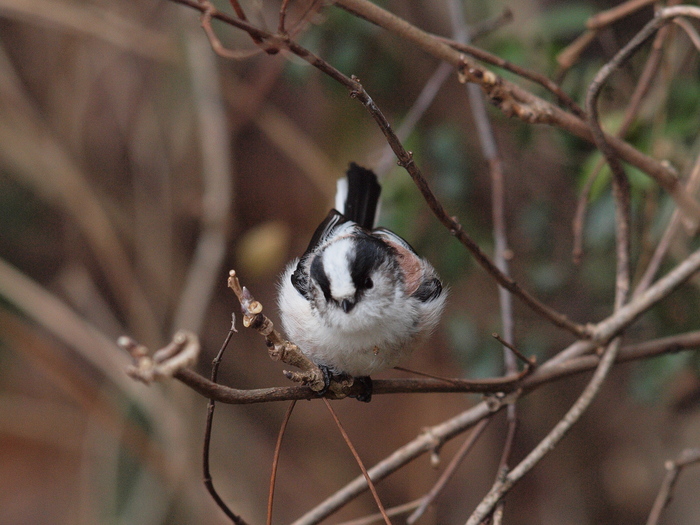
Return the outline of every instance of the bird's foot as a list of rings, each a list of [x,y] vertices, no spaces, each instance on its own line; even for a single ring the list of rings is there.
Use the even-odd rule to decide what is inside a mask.
[[[317,397],[323,397],[329,390],[332,381],[334,376],[329,367],[322,365],[318,365],[318,368],[322,371],[324,385],[322,389],[317,392]]]
[[[372,381],[369,376],[353,377],[345,373],[335,374],[330,367],[323,365],[318,365],[323,375],[324,387],[316,393],[318,397],[324,397],[331,389],[331,382],[351,384],[353,385],[358,384],[361,391],[357,394],[353,394],[348,396],[362,402],[370,402],[372,397]]]
[[[373,384],[371,378],[368,376],[364,376],[360,377],[354,377],[354,384],[358,384],[361,388],[361,392],[355,395],[349,395],[359,401],[367,403],[371,401],[373,389]]]

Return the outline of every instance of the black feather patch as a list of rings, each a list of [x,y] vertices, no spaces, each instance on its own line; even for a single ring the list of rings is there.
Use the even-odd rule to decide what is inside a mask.
[[[346,175],[348,182],[348,192],[343,213],[348,219],[353,221],[369,231],[373,228],[381,189],[374,172],[351,162],[347,171]]]
[[[442,291],[442,285],[439,279],[434,278],[429,280],[424,281],[412,295],[414,297],[423,302],[427,302],[435,299],[441,295]]]
[[[385,261],[390,252],[391,248],[381,240],[369,235],[362,235],[357,237],[355,247],[354,258],[350,265],[351,276],[356,290],[361,291],[372,287],[373,283],[370,278],[371,272]]]
[[[312,236],[304,255],[305,256],[316,250],[317,247],[330,237],[337,228],[349,220],[340,213],[340,212],[334,209],[331,209],[324,220],[319,225]]]
[[[310,272],[310,277],[318,283],[325,297],[326,301],[330,301],[331,295],[330,281],[325,271],[322,258],[317,256],[311,263]]]

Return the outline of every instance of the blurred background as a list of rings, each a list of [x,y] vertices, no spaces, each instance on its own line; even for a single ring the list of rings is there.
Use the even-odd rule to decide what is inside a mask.
[[[197,11],[166,1],[0,0],[0,524],[229,523],[204,490],[200,462],[207,401],[176,381],[144,387],[123,373],[129,359],[114,343],[123,333],[156,350],[181,327],[198,332],[204,349],[197,370],[205,376],[239,306],[225,281],[232,267],[276,322],[276,281],[286,262],[301,254],[331,204],[335,181],[352,161],[379,169],[384,187],[381,224],[397,231],[434,264],[451,290],[441,328],[404,366],[439,376],[481,378],[502,374],[502,348],[490,335],[501,330],[497,286],[431,214],[405,172],[396,167],[373,120],[345,89],[293,56],[262,54],[244,33],[215,22],[213,26],[225,47],[236,51],[239,61],[216,56],[201,29]],[[646,518],[664,473],[664,461],[700,442],[699,353],[687,352],[617,367],[596,402],[570,435],[511,492],[506,509],[507,523],[639,523]],[[605,169],[592,187],[584,231],[584,257],[575,265],[571,225],[581,189],[600,158],[591,146],[556,129],[528,125],[488,108],[506,177],[506,216],[513,277],[547,303],[578,322],[594,322],[610,314],[614,289],[614,211]],[[649,5],[601,31],[565,76],[556,62],[561,51],[584,31],[586,19],[614,2],[501,1],[469,0],[463,4],[467,24],[475,30],[511,9],[513,20],[481,36],[475,43],[505,59],[555,77],[581,105],[592,76],[654,13]],[[287,25],[294,38],[348,75],[355,74],[394,126],[399,126],[440,64],[433,57],[332,5],[316,12],[308,2],[291,2]],[[439,198],[488,254],[493,252],[490,181],[463,85],[451,73],[405,141]],[[282,447],[273,520],[288,523],[359,475],[358,468],[321,401],[297,403]],[[697,51],[679,29],[664,49],[661,68],[627,136],[632,143],[657,158],[669,159],[685,176],[699,152],[700,80]],[[212,445],[213,479],[225,501],[252,524],[264,521],[273,447],[287,405],[217,406]],[[369,406],[349,399],[333,404],[366,465],[372,465],[423,431],[480,401],[478,395],[377,395]],[[422,523],[462,523],[493,483],[507,428],[502,413],[494,420]],[[513,461],[521,459],[558,421],[583,388],[588,377],[575,377],[542,388],[521,401]],[[288,384],[258,335],[242,329],[233,339],[218,376],[221,383],[243,389]],[[672,203],[649,179],[629,169],[633,190],[635,271],[641,272],[672,211]],[[693,281],[639,321],[629,333],[630,343],[698,328],[698,281]],[[460,443],[446,443],[436,469],[425,456],[377,486],[386,507],[413,500],[429,490]],[[515,301],[515,344],[541,362],[571,342],[569,335],[551,326]],[[646,58],[646,49],[611,80],[600,101],[605,129],[617,127]],[[389,1],[381,4],[425,30],[451,36],[450,2]],[[692,523],[700,513],[700,468],[682,473],[663,523]],[[253,24],[275,29],[279,2],[241,2]],[[336,515],[333,522],[377,511],[367,494]],[[692,250],[693,241],[680,234],[671,250],[667,268]],[[516,82],[546,97],[540,88],[519,78]],[[378,377],[403,377],[405,373],[389,370]]]

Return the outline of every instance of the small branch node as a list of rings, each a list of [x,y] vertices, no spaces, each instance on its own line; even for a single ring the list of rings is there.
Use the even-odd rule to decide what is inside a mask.
[[[300,368],[302,372],[283,372],[287,378],[309,387],[319,393],[325,386],[323,374],[319,368],[303,354],[297,345],[285,339],[275,330],[273,322],[262,313],[263,305],[253,297],[252,293],[245,287],[241,285],[235,270],[230,270],[227,283],[238,299],[243,313],[243,323],[245,327],[254,329],[264,337],[270,358],[275,361],[279,361]]]
[[[530,372],[535,369],[537,365],[536,360],[536,355],[528,358],[513,345],[505,340],[497,333],[493,333],[492,336],[500,343],[511,351],[512,351],[514,355],[525,363],[525,369],[523,373],[526,374]]]
[[[497,412],[503,405],[504,393],[495,393],[497,394],[492,394],[484,396],[484,400],[490,412]]]
[[[201,348],[198,338],[194,333],[182,330],[176,333],[169,344],[155,352],[150,356],[147,347],[138,343],[128,336],[121,336],[117,341],[118,346],[127,351],[132,357],[134,363],[126,368],[126,373],[131,377],[146,384],[172,377],[178,371],[191,366],[197,362]]]
[[[440,454],[442,446],[444,445],[444,440],[436,435],[433,431],[433,429],[428,427],[429,428],[424,428],[422,434],[427,437],[430,442],[431,446],[430,453],[430,465],[434,468],[438,468],[440,464],[441,460]]]
[[[488,409],[492,412],[498,412],[503,406],[515,403],[522,393],[522,389],[517,389],[508,393],[500,392],[485,395],[483,399]]]

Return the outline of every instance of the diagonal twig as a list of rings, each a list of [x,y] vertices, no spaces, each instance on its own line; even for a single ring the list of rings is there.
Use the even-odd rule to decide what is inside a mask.
[[[483,432],[493,418],[485,418],[476,425],[470,435],[463,443],[453,457],[440,478],[426,495],[422,498],[419,506],[406,520],[407,525],[413,525],[424,513],[442,491],[455,472],[457,468],[471,449]]]
[[[670,460],[665,463],[666,473],[648,518],[646,525],[655,525],[657,524],[664,509],[670,501],[675,484],[681,471],[686,467],[695,464],[700,463],[700,449],[684,449],[681,453],[675,460]]]
[[[599,391],[614,362],[620,347],[620,339],[618,338],[611,343],[603,355],[593,376],[582,393],[566,414],[554,427],[544,439],[514,468],[501,480],[497,481],[489,492],[480,503],[467,521],[467,525],[479,525],[494,509],[503,496],[550,451],[555,447],[585,412]]]
[[[211,436],[215,406],[215,400],[211,397],[208,402],[205,429],[202,459],[204,485],[216,503],[231,521],[233,523],[237,525],[246,525],[246,521],[241,517],[235,514],[223,500],[214,487],[213,480],[210,469],[210,450]],[[218,369],[224,354],[225,350],[228,345],[233,334],[236,331],[233,320],[231,327],[220,349],[212,363],[211,379],[212,383],[216,383],[218,373]]]
[[[286,430],[287,425],[291,417],[293,411],[296,404],[296,400],[292,400],[287,409],[279,431],[274,453],[270,479],[266,525],[271,525],[272,521],[272,514],[274,497],[274,493],[276,477],[279,462],[282,440]]]
[[[636,86],[630,98],[630,102],[626,108],[623,120],[615,135],[621,139],[625,137],[636,116],[658,70],[661,63],[663,46],[668,36],[668,27],[663,27],[658,32],[652,45],[652,49]],[[593,185],[605,163],[605,156],[594,167],[581,190],[572,226],[574,240],[572,254],[575,263],[579,263],[583,256],[583,233],[588,199]]]
[[[508,260],[506,255],[509,251],[505,214],[505,185],[503,167],[500,153],[486,109],[484,94],[476,84],[469,83],[467,87],[470,108],[476,127],[482,152],[488,163],[491,188],[492,235],[494,242],[494,264],[506,275],[510,274]],[[497,337],[503,342],[504,371],[505,375],[517,373],[517,362],[512,343],[514,339],[514,326],[512,296],[508,290],[498,286],[498,292],[501,322],[504,338]],[[465,22],[465,17],[461,3],[457,0],[451,0],[449,4],[454,38],[459,45],[468,44],[470,37]],[[517,427],[517,405],[511,402],[507,408],[508,429],[497,475],[506,470]]]
[[[322,398],[343,438],[351,452],[361,470],[363,475],[366,480],[373,497],[386,524],[391,525],[391,522],[379,497],[374,484],[357,451],[351,441],[333,408],[330,403],[326,398]]]

